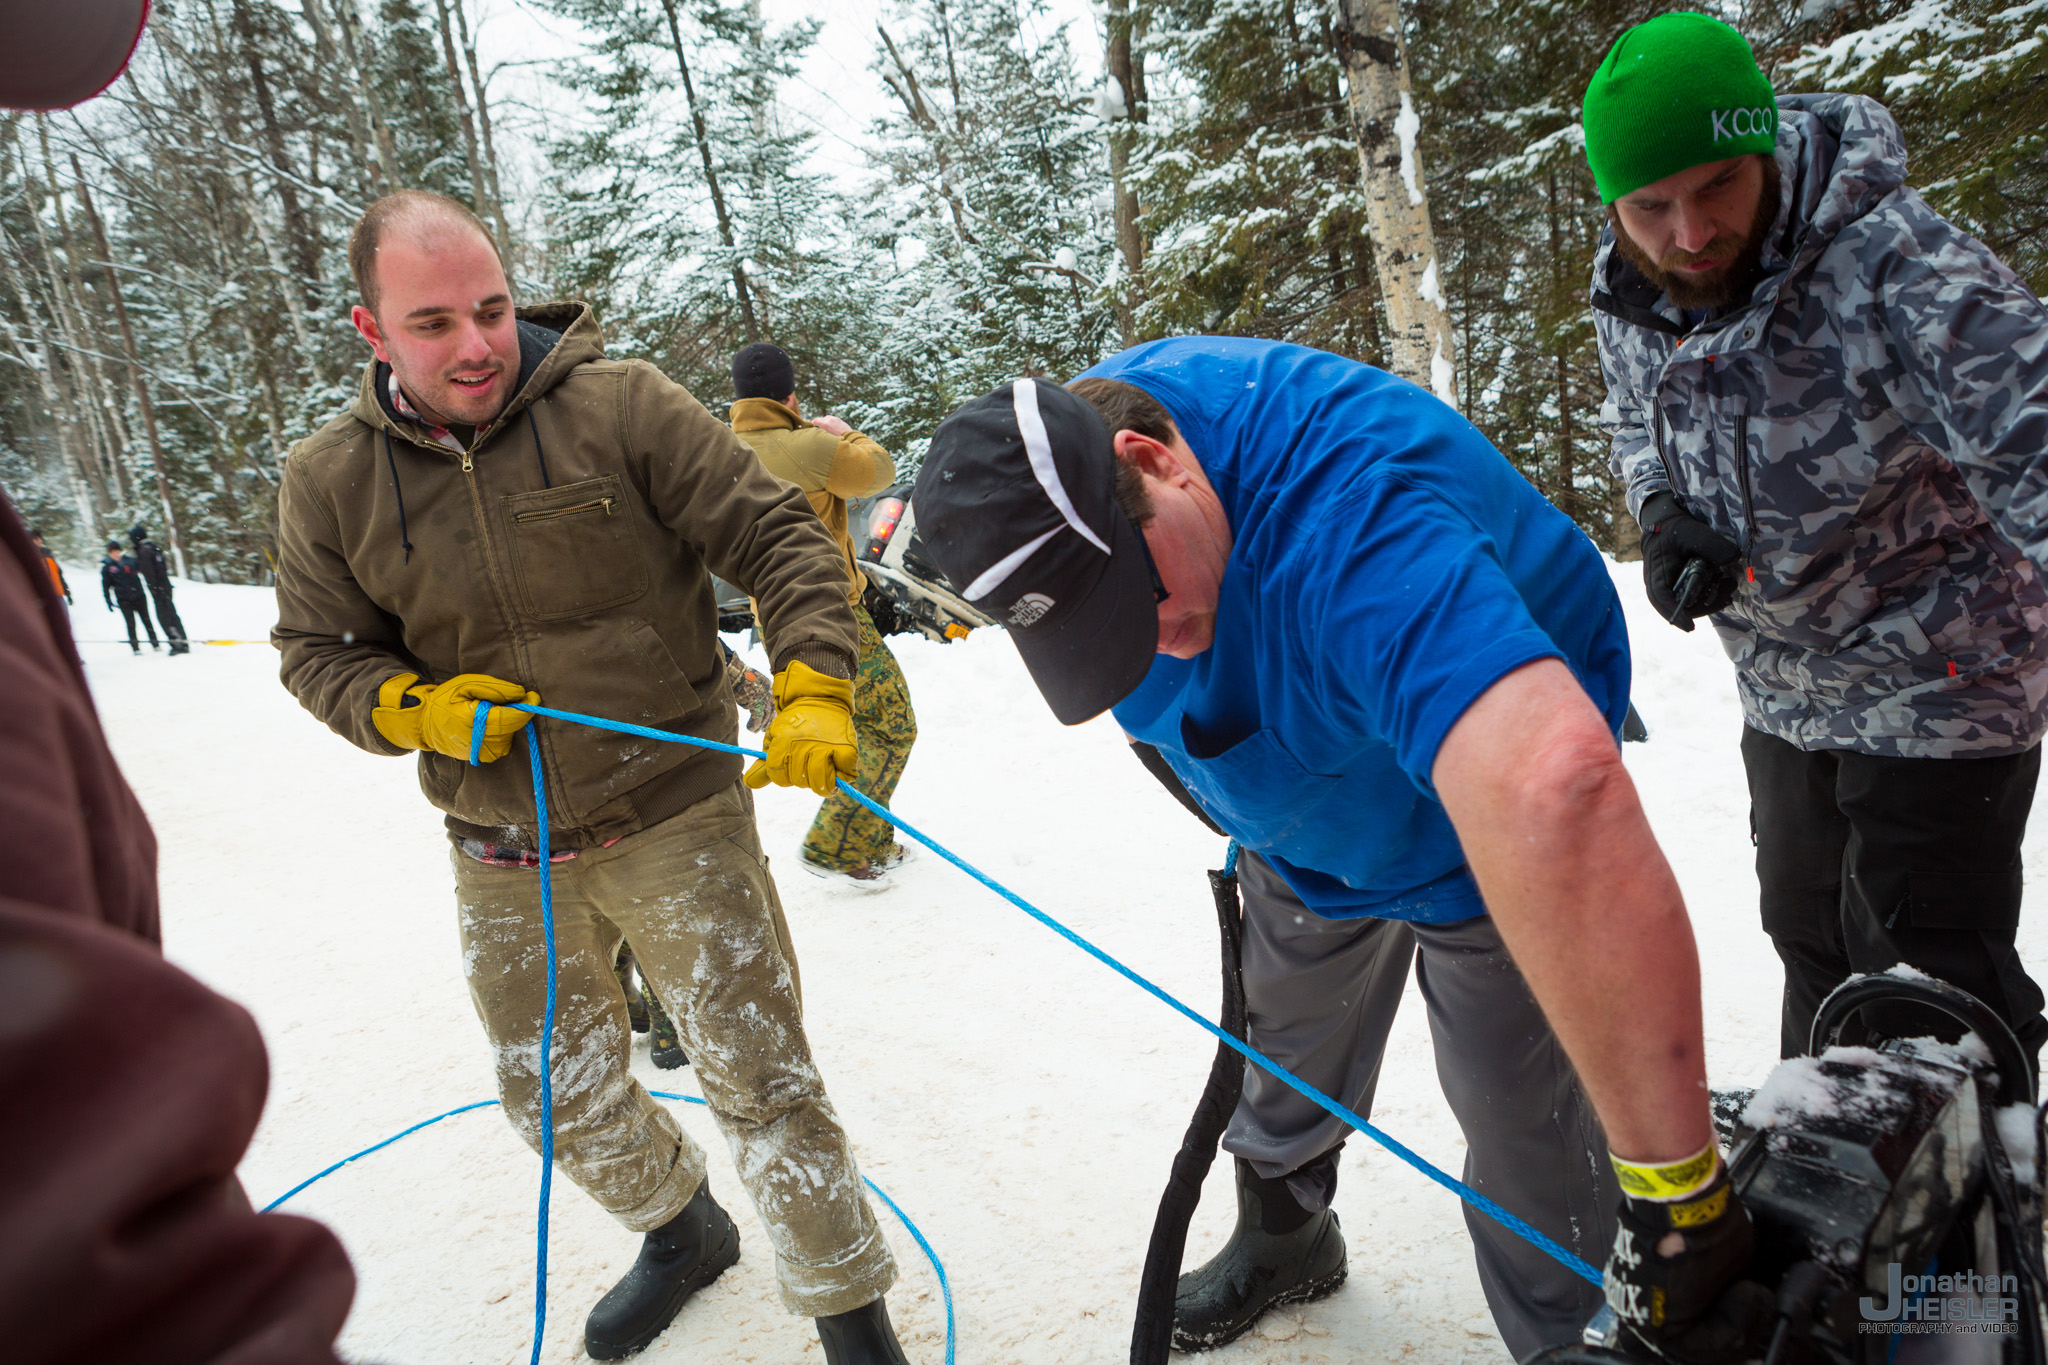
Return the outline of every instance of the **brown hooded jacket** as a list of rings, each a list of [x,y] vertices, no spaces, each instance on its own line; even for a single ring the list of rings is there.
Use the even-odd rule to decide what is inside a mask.
[[[797,660],[838,678],[853,676],[857,642],[840,553],[799,490],[769,475],[731,430],[648,363],[606,360],[589,306],[557,302],[519,310],[522,364],[512,400],[458,453],[396,413],[386,397],[389,367],[373,361],[352,408],[292,449],[280,488],[277,645],[285,684],[309,710],[364,750],[398,755],[370,719],[380,684],[403,671],[436,683],[463,672],[488,674],[537,690],[544,705],[732,743],[736,716],[716,638],[712,572],[755,597],[775,669]],[[738,779],[735,756],[543,719],[537,721],[556,848],[601,844],[663,820]],[[519,744],[509,759],[477,767],[430,751],[420,755],[420,785],[457,834],[532,848],[536,841],[530,766]]]

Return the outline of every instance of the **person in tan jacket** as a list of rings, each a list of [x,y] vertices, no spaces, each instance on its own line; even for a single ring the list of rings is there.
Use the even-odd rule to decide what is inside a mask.
[[[353,233],[349,259],[362,300],[351,318],[375,352],[351,407],[291,450],[280,487],[276,644],[286,687],[335,731],[376,755],[418,753],[421,789],[447,816],[466,980],[492,1047],[505,1115],[530,1146],[541,1144],[540,1043],[546,985],[535,799],[527,754],[504,761],[523,731],[546,779],[559,988],[552,1052],[554,1156],[562,1171],[643,1241],[634,1265],[588,1315],[584,1346],[599,1360],[638,1352],[739,1255],[738,1229],[708,1191],[703,1152],[630,1074],[627,1005],[610,969],[622,933],[671,1012],[773,1248],[784,1306],[816,1320],[829,1365],[904,1365],[882,1301],[896,1270],[804,1035],[796,957],[756,831],[750,786],[799,783],[823,792],[856,765],[852,710],[857,638],[837,549],[796,490],[770,477],[724,425],[649,364],[608,360],[589,306],[555,302],[516,310],[494,242],[469,210],[441,196],[405,190],[371,205]],[[712,572],[746,588],[760,605],[780,709],[744,781],[735,756],[529,716],[504,704],[528,701],[732,744],[737,731],[709,582]],[[468,762],[478,702],[491,701],[479,765]]]
[[[855,690],[855,725],[860,755],[855,786],[885,808],[899,782],[916,737],[915,716],[904,675],[861,602],[867,579],[858,567],[849,529],[848,500],[877,494],[894,480],[894,463],[882,447],[838,418],[823,415],[806,422],[798,412],[793,365],[785,353],[770,343],[755,343],[741,350],[732,363],[736,400],[731,409],[732,429],[753,449],[769,472],[797,486],[837,542],[843,560],[847,599],[859,627],[859,659]],[[837,790],[822,805],[803,843],[799,859],[805,870],[866,889],[881,889],[908,853],[886,821]]]

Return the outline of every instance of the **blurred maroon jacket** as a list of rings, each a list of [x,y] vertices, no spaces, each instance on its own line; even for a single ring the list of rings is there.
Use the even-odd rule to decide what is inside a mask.
[[[154,836],[101,733],[63,607],[16,511],[0,490],[0,1344],[9,1365],[91,1361],[96,1364],[334,1365],[333,1343],[353,1298],[354,1276],[334,1235],[310,1220],[254,1213],[234,1173],[259,1118],[267,1087],[267,1056],[247,1012],[164,961],[160,954]]]

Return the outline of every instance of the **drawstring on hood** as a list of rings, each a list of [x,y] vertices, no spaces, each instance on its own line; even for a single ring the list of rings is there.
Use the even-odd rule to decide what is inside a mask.
[[[545,460],[545,456],[537,426],[530,404],[525,411],[535,444],[536,453],[544,488],[553,488]]]
[[[402,492],[392,447],[389,428],[385,427],[382,431],[388,466],[391,473],[397,504],[404,558],[403,562],[408,565],[413,547],[410,541]]]

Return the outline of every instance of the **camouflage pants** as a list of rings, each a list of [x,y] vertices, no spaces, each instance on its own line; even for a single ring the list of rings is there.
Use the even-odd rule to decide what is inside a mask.
[[[774,1251],[782,1302],[799,1317],[847,1312],[879,1297],[894,1280],[895,1264],[865,1195],[850,1146],[825,1093],[804,1032],[795,962],[780,904],[758,844],[750,794],[737,783],[666,821],[552,868],[559,995],[551,1058],[556,1160],[561,1170],[631,1231],[652,1230],[678,1214],[705,1177],[704,1152],[628,1071],[630,1035],[625,1000],[611,969],[621,931],[631,941],[641,971],[671,1011],[711,1113],[725,1137]],[[532,869],[489,865],[453,849],[465,977],[494,1054],[500,1099],[513,1128],[537,1151],[540,1141],[539,1044],[546,974],[538,879]]]
[[[859,663],[855,686],[855,725],[859,751],[858,773],[852,784],[886,808],[899,781],[916,738],[916,721],[907,685],[898,664],[863,607],[855,606],[859,630]],[[801,853],[807,860],[840,870],[883,860],[894,850],[894,828],[839,791],[823,804],[803,844]]]

